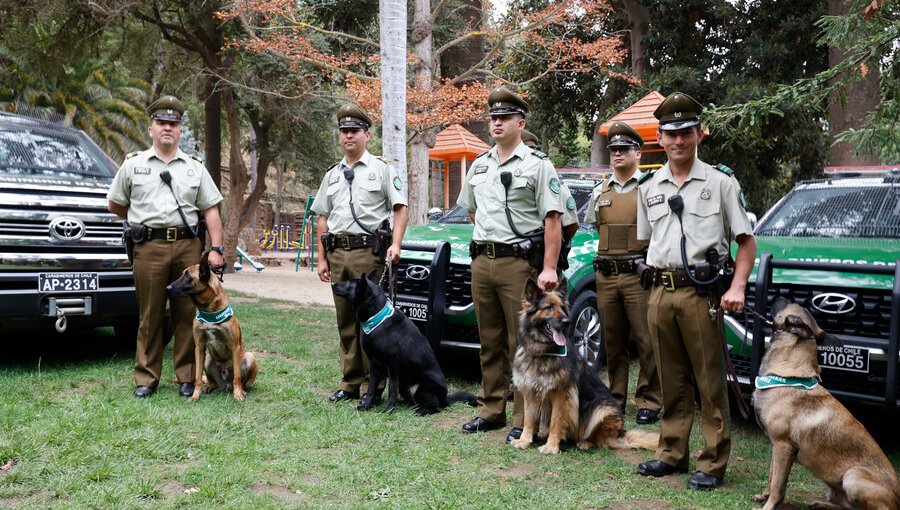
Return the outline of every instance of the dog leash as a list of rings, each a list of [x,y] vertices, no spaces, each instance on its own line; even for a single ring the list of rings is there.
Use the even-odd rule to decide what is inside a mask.
[[[725,368],[731,380],[731,387],[735,397],[739,413],[746,421],[750,416],[750,411],[743,397],[738,379],[737,374],[731,359],[730,353],[724,333],[724,311],[720,306],[715,306],[716,314],[717,328],[722,344]]]
[[[379,287],[385,288],[383,284],[386,277],[388,281],[388,287],[387,289],[389,297],[392,303],[396,301],[396,290],[395,286],[396,278],[394,272],[394,266],[391,261],[387,260],[385,262],[385,268],[378,283]]]

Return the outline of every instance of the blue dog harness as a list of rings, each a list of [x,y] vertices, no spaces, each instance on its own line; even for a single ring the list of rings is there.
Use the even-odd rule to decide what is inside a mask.
[[[217,312],[204,312],[198,309],[195,316],[198,321],[204,324],[220,324],[229,320],[233,317],[234,313],[230,303],[226,308]]]
[[[394,314],[394,308],[391,301],[387,299],[385,306],[375,315],[366,320],[361,326],[363,330],[366,334],[369,334],[382,324],[383,322]]]
[[[789,387],[806,390],[810,390],[819,385],[818,380],[814,377],[800,378],[802,377],[784,377],[774,374],[765,374],[757,377],[755,381],[755,388],[762,390],[778,387]]]

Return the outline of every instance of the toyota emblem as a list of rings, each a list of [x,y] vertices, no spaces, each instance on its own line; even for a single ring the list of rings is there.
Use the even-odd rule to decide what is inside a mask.
[[[86,232],[84,223],[80,220],[76,218],[66,216],[62,216],[52,220],[49,225],[49,232],[52,238],[64,241],[75,241],[80,239],[84,236]]]
[[[852,311],[856,305],[855,301],[850,297],[843,294],[835,293],[823,293],[813,297],[811,301],[813,307],[821,312],[829,314],[843,314]]]
[[[405,273],[407,277],[412,280],[419,281],[423,281],[428,279],[430,275],[430,268],[422,265],[412,265],[406,269]]]

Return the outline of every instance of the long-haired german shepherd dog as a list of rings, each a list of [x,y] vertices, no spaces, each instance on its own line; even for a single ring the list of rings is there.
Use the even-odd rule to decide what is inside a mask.
[[[762,360],[753,399],[757,419],[772,443],[771,467],[765,492],[752,498],[758,502],[765,502],[764,510],[775,509],[783,500],[790,470],[795,461],[809,469],[813,475],[825,482],[828,488],[828,502],[815,502],[815,508],[828,508],[897,510],[900,506],[900,488],[894,468],[862,424],[824,388],[817,383],[820,373],[816,344],[840,345],[840,341],[820,328],[810,313],[797,304],[780,297],[773,305],[774,333],[769,347]]]
[[[415,414],[422,415],[433,414],[455,402],[464,402],[472,406],[476,405],[475,395],[467,392],[457,392],[449,395],[446,380],[428,340],[402,312],[394,309],[384,292],[373,280],[375,272],[368,277],[363,274],[360,278],[332,284],[333,293],[350,300],[362,327],[361,344],[370,361],[370,374],[368,390],[357,409],[367,410],[375,406],[382,396],[379,386],[386,376],[389,381],[388,399],[382,411],[389,412],[395,405],[399,394],[416,406]]]
[[[167,286],[168,293],[173,296],[189,296],[200,312],[193,322],[193,332],[195,344],[195,363],[194,391],[189,400],[194,402],[200,398],[203,372],[205,368],[208,385],[205,392],[209,393],[217,388],[233,394],[234,399],[244,401],[245,390],[251,386],[257,375],[258,367],[254,354],[244,350],[240,325],[231,308],[223,285],[218,278],[212,277],[207,252],[202,254],[200,263],[186,268],[180,278]]]
[[[595,370],[587,366],[563,332],[567,329],[569,312],[564,291],[543,292],[534,280],[529,277],[524,290],[517,349],[512,366],[513,382],[524,398],[524,426],[520,438],[511,442],[515,448],[526,449],[531,443],[540,421],[549,415],[549,436],[545,445],[538,448],[541,453],[558,454],[560,442],[567,440],[576,441],[578,449],[589,449],[595,447],[656,449],[659,439],[658,432],[635,430],[626,432],[621,408]]]

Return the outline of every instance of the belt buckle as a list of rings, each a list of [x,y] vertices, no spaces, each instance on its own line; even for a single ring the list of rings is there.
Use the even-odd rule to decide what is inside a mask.
[[[673,292],[676,290],[674,279],[674,275],[672,271],[662,271],[660,274],[661,282],[666,291]]]
[[[165,240],[168,242],[173,242],[177,241],[178,237],[177,232],[177,227],[170,227],[166,228],[166,236]]]
[[[340,236],[342,237],[338,237],[339,241],[338,243],[339,247],[345,250],[350,250],[351,248],[351,238],[348,236]]]
[[[613,275],[619,275],[618,262],[619,261],[614,260],[610,260],[609,262],[610,274]]]
[[[486,243],[484,248],[485,252],[489,259],[495,259],[496,257],[496,247],[494,243]]]

